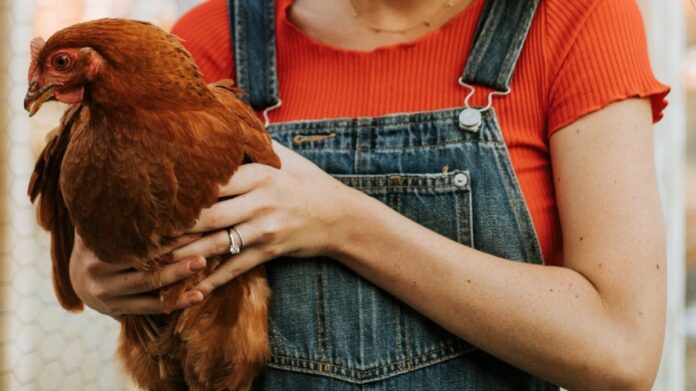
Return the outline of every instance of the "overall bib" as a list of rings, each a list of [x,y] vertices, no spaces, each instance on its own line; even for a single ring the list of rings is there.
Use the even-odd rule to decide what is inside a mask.
[[[273,291],[270,318],[272,358],[264,374],[255,382],[254,389],[274,391],[316,390],[559,390],[554,386],[502,362],[448,332],[334,260],[319,258],[268,262],[268,276]],[[420,224],[465,245],[514,261],[542,264],[541,252],[528,210],[523,200],[493,108],[483,111],[481,127],[460,128],[459,115],[463,107],[435,111],[389,115],[373,118],[344,118],[271,124],[268,128],[274,139],[298,152],[347,185],[363,191]],[[482,85],[506,92],[538,4],[538,0],[488,0],[484,9],[462,81],[474,85]],[[249,93],[246,97],[256,110],[265,110],[280,103],[276,71],[275,9],[274,0],[230,0],[230,15],[238,85]]]

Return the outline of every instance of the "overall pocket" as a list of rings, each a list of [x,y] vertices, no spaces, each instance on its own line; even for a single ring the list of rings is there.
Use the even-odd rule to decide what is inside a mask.
[[[347,185],[378,199],[403,215],[436,232],[466,245],[471,246],[473,242],[471,192],[470,176],[468,171],[455,170],[447,173],[419,174],[352,175],[332,175],[337,179]]]
[[[309,260],[276,260],[269,268],[269,279],[274,291],[271,306],[271,339],[273,355],[270,367],[324,375],[355,383],[367,383],[404,373],[459,356],[475,348],[454,336],[401,302],[335,261],[318,258]],[[333,175],[341,182],[376,198],[405,216],[434,231],[466,245],[472,245],[472,201],[469,171],[455,170],[450,172],[427,174]]]

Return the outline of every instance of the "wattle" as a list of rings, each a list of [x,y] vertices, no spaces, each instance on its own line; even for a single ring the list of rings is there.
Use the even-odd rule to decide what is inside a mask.
[[[56,89],[54,93],[57,100],[64,103],[71,104],[82,102],[84,94],[84,89],[83,85],[78,87],[59,89],[61,90]]]

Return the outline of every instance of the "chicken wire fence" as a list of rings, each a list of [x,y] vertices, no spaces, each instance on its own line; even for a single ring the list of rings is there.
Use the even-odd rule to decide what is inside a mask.
[[[68,314],[59,307],[54,296],[50,276],[49,240],[47,234],[36,226],[34,208],[27,198],[26,189],[36,155],[42,146],[45,131],[57,125],[62,106],[46,107],[30,121],[22,105],[27,86],[26,76],[29,63],[29,42],[34,35],[47,36],[58,28],[82,20],[108,16],[127,17],[153,21],[167,29],[183,11],[202,0],[0,0],[0,351],[0,390],[128,390],[134,388],[122,374],[114,356],[119,328],[116,321],[88,310],[79,315]],[[671,96],[671,107],[657,134],[657,153],[670,245],[670,306],[667,337],[661,372],[654,390],[683,390],[683,255],[683,203],[681,199],[680,160],[683,154],[683,101],[675,70],[683,34],[677,0],[639,0],[646,17],[654,63],[659,78],[676,87]]]
[[[56,29],[81,20],[107,16],[127,17],[153,21],[168,29],[180,13],[199,1],[183,0],[83,0],[0,0],[0,348],[3,353],[0,359],[0,390],[122,390],[135,389],[122,374],[115,356],[119,326],[115,320],[88,310],[78,315],[66,313],[56,302],[51,282],[50,243],[48,235],[35,224],[35,208],[29,202],[26,191],[36,155],[40,149],[46,131],[57,125],[63,107],[56,104],[30,120],[23,108],[23,98],[27,88],[27,72],[29,64],[29,43],[33,36],[41,34],[46,38]]]

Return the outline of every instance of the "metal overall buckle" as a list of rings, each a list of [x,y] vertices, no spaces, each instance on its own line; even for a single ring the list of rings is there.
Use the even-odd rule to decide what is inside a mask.
[[[460,129],[469,132],[477,132],[482,125],[482,113],[490,109],[492,105],[493,96],[504,96],[510,94],[511,90],[510,88],[503,92],[497,91],[493,91],[488,94],[487,100],[487,104],[485,107],[479,108],[472,107],[469,103],[470,99],[475,95],[475,87],[464,82],[463,77],[458,80],[460,85],[469,89],[470,91],[464,101],[464,108],[460,113],[458,119]]]

